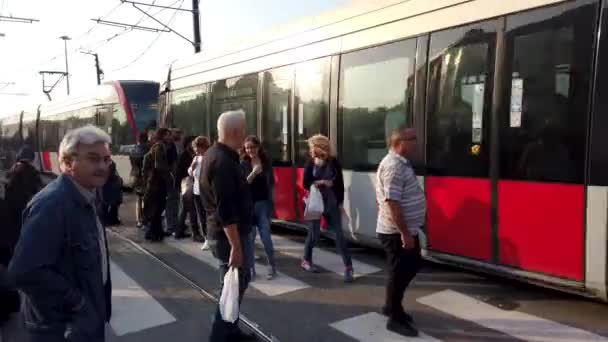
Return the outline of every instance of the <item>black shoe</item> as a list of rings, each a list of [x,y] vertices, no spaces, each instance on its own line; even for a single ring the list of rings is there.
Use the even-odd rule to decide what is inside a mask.
[[[402,322],[411,323],[409,324],[414,323],[412,316],[407,313],[403,311],[398,314],[395,314],[391,315],[391,314],[387,308],[383,306],[381,310],[383,315],[384,315],[397,321]]]
[[[405,322],[401,322],[391,318],[388,321],[386,327],[389,331],[396,333],[403,336],[412,337],[417,337],[419,334],[418,330],[409,323]]]
[[[192,239],[193,239],[194,243],[195,242],[203,243],[205,240],[203,236],[201,235],[194,235]]]
[[[190,237],[191,235],[187,233],[174,233],[174,235],[173,235],[175,239],[181,239]]]

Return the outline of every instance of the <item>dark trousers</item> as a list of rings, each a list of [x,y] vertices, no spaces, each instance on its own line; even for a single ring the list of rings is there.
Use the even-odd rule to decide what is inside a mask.
[[[239,320],[233,323],[223,321],[218,305],[215,313],[213,319],[209,342],[238,342],[237,332]],[[251,279],[251,273],[247,270],[250,270],[253,263],[253,245],[249,234],[241,234],[240,239],[242,248],[243,262],[242,267],[239,271],[239,301],[242,302],[243,297]],[[219,262],[219,269],[220,283],[223,288],[224,277],[229,269],[228,265],[231,248],[227,239],[216,240],[209,238],[210,248],[214,256]]]
[[[200,235],[202,230],[202,234],[205,239],[207,239],[206,218],[206,212],[203,206],[202,201],[200,195],[194,195],[193,197],[194,207],[198,221],[198,225],[199,225],[201,230],[199,232],[197,229],[197,234]]]
[[[177,236],[183,234],[186,230],[186,218],[188,217],[193,235],[194,236],[200,235],[199,222],[194,202],[194,196],[191,191],[181,195],[181,203],[178,218],[178,228],[176,232]]]
[[[161,240],[164,235],[162,224],[162,214],[166,207],[167,195],[166,187],[161,182],[158,187],[152,192],[146,194],[144,201],[144,209],[146,216],[146,220],[149,225],[149,229],[146,234],[146,239],[153,240]]]
[[[421,265],[421,257],[419,239],[415,236],[415,248],[407,250],[403,248],[400,234],[378,234],[379,239],[386,253],[387,261],[386,293],[385,302],[385,307],[390,317],[398,316],[404,312],[402,302],[405,291],[419,270]]]
[[[120,204],[110,204],[104,203],[103,206],[103,213],[104,223],[107,225],[115,225],[120,223],[119,216],[119,210]]]

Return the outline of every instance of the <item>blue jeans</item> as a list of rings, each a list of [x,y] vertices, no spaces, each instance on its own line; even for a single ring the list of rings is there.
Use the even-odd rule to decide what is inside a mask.
[[[341,215],[340,208],[336,204],[328,207],[323,214],[323,216],[327,222],[330,228],[334,230],[335,236],[336,247],[339,253],[341,254],[345,267],[352,267],[352,261],[348,247],[342,229]],[[314,220],[309,222],[309,228],[307,237],[305,241],[304,260],[312,264],[312,257],[313,249],[317,242],[320,236],[320,230],[321,220]]]
[[[254,203],[254,223],[257,227],[267,258],[268,265],[274,268],[275,266],[274,251],[273,242],[271,236],[271,230],[270,211],[271,205],[270,201],[258,201]],[[252,238],[253,248],[252,253],[255,248],[255,241],[257,234],[255,227],[252,231]],[[255,262],[252,267],[255,269]]]
[[[251,278],[251,273],[243,270],[250,270],[253,264],[253,248],[252,241],[249,234],[241,234],[240,239],[242,248],[243,264],[239,271],[240,303],[242,300]],[[209,342],[214,342],[235,341],[234,335],[237,331],[239,319],[233,323],[224,321],[221,316],[219,304],[215,313],[213,319]],[[219,269],[220,283],[223,288],[224,275],[228,272],[229,268],[228,264],[229,260],[231,247],[227,239],[217,240],[209,238],[209,243],[212,253],[219,262]]]

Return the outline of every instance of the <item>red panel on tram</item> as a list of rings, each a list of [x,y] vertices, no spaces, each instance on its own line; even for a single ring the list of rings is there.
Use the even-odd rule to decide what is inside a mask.
[[[501,180],[498,184],[499,249],[500,263],[526,270],[541,272],[546,274],[579,280],[583,280],[584,234],[584,186],[578,185],[547,183],[539,183]]]
[[[294,175],[291,167],[273,167],[274,179],[274,217],[281,220],[296,221],[296,216],[294,198],[294,194],[295,190],[294,185]]]
[[[488,261],[491,259],[491,189],[489,180],[483,179],[452,177],[437,177],[427,176],[426,181],[426,188],[428,208],[428,217],[427,232],[431,250]]]
[[[43,167],[44,171],[52,171],[52,166],[50,156],[50,152],[41,152],[42,162]]]
[[[297,168],[296,171],[296,180],[297,202],[297,207],[299,211],[300,215],[301,218],[302,216],[305,208],[303,199],[305,195],[306,191],[303,186],[303,182],[304,168]],[[305,221],[299,220],[303,223]]]

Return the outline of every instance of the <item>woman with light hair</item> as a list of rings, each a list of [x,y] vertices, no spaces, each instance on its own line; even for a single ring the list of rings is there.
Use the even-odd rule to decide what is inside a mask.
[[[308,139],[310,158],[304,167],[303,186],[308,191],[313,186],[317,187],[321,192],[324,204],[324,211],[323,216],[330,227],[334,230],[336,246],[342,257],[345,267],[344,278],[345,282],[353,282],[354,274],[350,253],[342,229],[341,211],[344,198],[344,185],[341,165],[332,152],[330,140],[325,136],[319,134],[313,136]],[[309,228],[306,240],[303,260],[301,265],[303,269],[309,272],[319,272],[312,260],[313,249],[319,239],[320,231],[320,219],[309,221]]]

